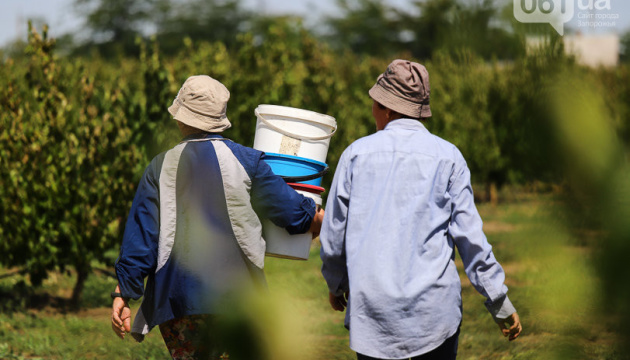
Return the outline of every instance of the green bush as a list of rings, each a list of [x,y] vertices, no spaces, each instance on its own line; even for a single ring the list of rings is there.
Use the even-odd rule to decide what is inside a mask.
[[[25,267],[34,286],[40,284],[50,270],[61,269],[68,265],[74,266],[79,274],[73,299],[77,304],[85,280],[91,271],[91,261],[103,259],[104,252],[119,242],[120,230],[134,192],[134,182],[145,161],[138,147],[132,140],[131,120],[126,114],[127,100],[117,86],[124,81],[119,73],[112,83],[105,83],[94,74],[87,72],[81,61],[59,60],[53,53],[54,41],[47,39],[45,28],[42,37],[32,29],[26,51],[29,56],[25,65],[9,62],[2,65],[3,83],[0,98],[2,109],[0,113],[0,151],[2,162],[0,169],[0,197],[3,202],[3,213],[0,219],[0,261],[3,265]]]

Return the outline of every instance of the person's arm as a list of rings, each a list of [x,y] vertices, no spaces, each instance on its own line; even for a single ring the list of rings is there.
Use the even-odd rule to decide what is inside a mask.
[[[316,205],[313,199],[304,196],[298,193],[293,189],[280,177],[274,174],[269,165],[264,161],[264,157],[259,157],[255,174],[253,174],[251,196],[252,204],[257,214],[261,217],[270,219],[276,225],[285,229],[291,234],[303,234],[310,230],[316,214]],[[313,225],[312,230],[319,232],[318,222]]]
[[[452,200],[451,219],[448,232],[458,250],[463,261],[465,271],[475,289],[487,299],[485,305],[495,321],[499,326],[505,336],[509,336],[509,340],[514,340],[519,336],[522,329],[519,318],[514,307],[507,296],[508,287],[504,284],[505,274],[502,268],[495,258],[491,248],[482,229],[482,222],[475,205],[470,179],[470,173],[462,157],[455,165],[449,188],[449,193]]]
[[[350,201],[351,181],[350,158],[349,152],[347,149],[342,155],[338,163],[327,201],[327,208],[320,236],[321,247],[320,254],[323,264],[321,270],[329,289],[329,301],[334,310],[342,311],[345,307],[349,288],[347,271],[345,247],[346,231],[346,225]]]
[[[128,298],[139,299],[144,293],[144,278],[155,269],[159,236],[159,181],[155,175],[156,171],[152,171],[153,162],[145,172],[138,186],[126,224],[119,257],[115,265],[115,269],[118,280],[118,285],[115,292],[122,295],[113,299],[112,328],[117,335],[124,339],[124,331],[130,332],[130,312],[127,302]]]

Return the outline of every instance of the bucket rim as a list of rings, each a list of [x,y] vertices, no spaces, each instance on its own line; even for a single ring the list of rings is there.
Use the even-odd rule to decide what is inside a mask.
[[[284,154],[274,153],[268,152],[264,152],[265,155],[266,156],[262,158],[268,157],[285,158],[291,160],[305,162],[315,164],[323,168],[327,167],[327,164],[319,161],[307,158],[290,155]]]
[[[336,119],[332,116],[320,113],[310,110],[285,106],[269,104],[259,104],[256,109],[260,113],[266,115],[277,115],[299,119],[307,121],[315,122],[326,125],[336,130],[337,124]],[[307,117],[305,118],[296,117],[301,115]]]
[[[308,184],[300,183],[288,183],[286,184],[290,186],[295,190],[301,190],[312,193],[316,194],[320,194],[324,192],[325,192],[325,188],[320,186]]]

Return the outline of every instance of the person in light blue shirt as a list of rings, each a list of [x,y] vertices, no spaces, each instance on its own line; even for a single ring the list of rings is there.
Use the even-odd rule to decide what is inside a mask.
[[[320,237],[321,245],[322,273],[328,285],[331,306],[338,311],[346,310],[345,324],[350,333],[350,347],[357,352],[357,359],[455,359],[460,325],[462,320],[461,285],[455,263],[455,247],[460,252],[465,271],[476,290],[486,298],[485,305],[505,336],[514,341],[523,331],[518,314],[508,298],[504,271],[493,255],[492,249],[482,230],[482,221],[475,207],[469,172],[464,158],[456,146],[430,133],[420,120],[431,118],[429,77],[425,66],[409,61],[394,60],[368,93],[374,101],[372,111],[378,132],[353,142],[343,153],[338,163],[330,191]]]

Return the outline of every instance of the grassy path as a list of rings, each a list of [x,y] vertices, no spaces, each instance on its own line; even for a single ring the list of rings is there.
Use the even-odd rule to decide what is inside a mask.
[[[464,316],[460,339],[459,359],[626,359],[628,355],[620,354],[615,350],[616,336],[599,311],[598,280],[591,266],[591,251],[562,227],[549,198],[531,197],[510,204],[494,207],[487,205],[480,206],[486,233],[497,257],[506,270],[510,297],[520,313],[524,326],[523,337],[511,343],[504,339],[486,311],[481,296],[476,293],[462,272]],[[89,280],[85,295],[86,310],[76,313],[66,313],[51,306],[10,313],[3,297],[5,311],[0,314],[0,359],[169,359],[158,331],[154,330],[141,345],[130,339],[118,340],[109,327],[109,292],[114,280],[96,274]],[[331,310],[327,302],[327,289],[319,271],[321,263],[318,257],[319,246],[313,246],[310,260],[304,262],[267,258],[266,269],[270,291],[275,298],[252,304],[252,313],[257,314],[254,326],[271,327],[274,331],[265,332],[263,337],[273,360],[355,359],[354,353],[348,348],[347,332],[343,327],[343,314]],[[52,296],[67,297],[72,283],[72,275],[55,274],[45,284],[45,290]],[[0,297],[21,286],[19,276],[0,278]]]

